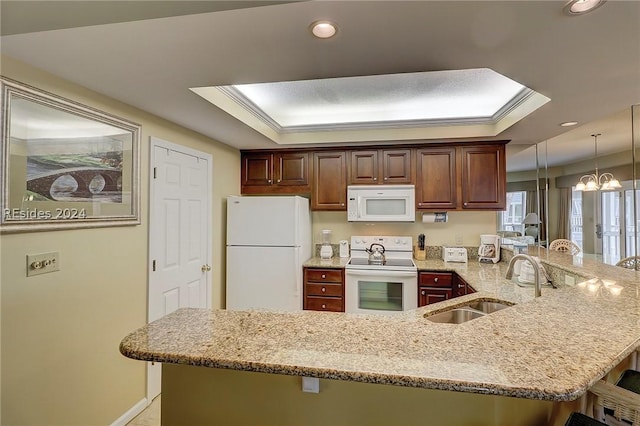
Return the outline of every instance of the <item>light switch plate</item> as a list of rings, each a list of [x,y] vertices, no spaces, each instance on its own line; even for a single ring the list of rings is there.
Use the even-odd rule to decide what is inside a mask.
[[[27,276],[31,276],[43,274],[58,271],[60,270],[59,252],[51,252],[47,253],[30,255],[26,255],[27,269]]]

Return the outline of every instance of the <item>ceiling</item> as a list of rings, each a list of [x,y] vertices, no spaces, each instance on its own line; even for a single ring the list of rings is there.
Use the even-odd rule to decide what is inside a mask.
[[[549,162],[558,164],[593,155],[591,132],[603,133],[597,143],[602,154],[628,149],[630,135],[630,106],[640,103],[640,1],[610,1],[594,12],[572,18],[563,14],[564,1],[341,1],[268,2],[254,1],[1,1],[2,53],[177,123],[232,146],[250,149],[279,147],[275,143],[188,90],[197,87],[460,69],[489,68],[550,98],[552,100],[493,138],[509,140],[509,170],[524,170],[532,163],[527,146],[549,140]],[[327,18],[339,24],[338,36],[327,40],[314,39],[307,30],[310,22]],[[577,120],[580,125],[569,132],[558,123]],[[458,138],[451,139],[474,139],[473,134]]]

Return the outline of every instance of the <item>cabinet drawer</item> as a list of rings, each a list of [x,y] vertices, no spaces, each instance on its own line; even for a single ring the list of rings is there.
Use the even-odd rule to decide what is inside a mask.
[[[419,272],[419,285],[434,287],[451,287],[452,283],[452,273],[422,272]]]
[[[342,283],[342,270],[336,269],[306,269],[306,282],[329,282]]]
[[[324,311],[340,312],[344,312],[343,302],[343,298],[330,297],[326,297],[308,296],[306,299],[306,305],[305,309],[309,310]]]
[[[310,283],[306,283],[306,294],[310,296],[333,296],[342,297],[342,284],[328,284]]]
[[[418,306],[424,306],[429,304],[436,303],[447,300],[451,299],[453,296],[451,289],[437,288],[419,287],[418,302]]]

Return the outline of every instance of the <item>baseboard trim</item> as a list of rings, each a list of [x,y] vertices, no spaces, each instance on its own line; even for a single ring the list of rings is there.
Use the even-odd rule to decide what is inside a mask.
[[[148,405],[147,398],[143,398],[111,424],[110,426],[124,426],[144,410]]]

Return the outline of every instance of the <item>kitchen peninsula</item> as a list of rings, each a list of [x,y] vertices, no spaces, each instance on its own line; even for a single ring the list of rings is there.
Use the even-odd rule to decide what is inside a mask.
[[[434,258],[415,262],[420,270],[453,270],[478,292],[406,312],[397,316],[377,316],[307,311],[292,313],[183,309],[133,332],[122,341],[120,351],[132,359],[163,362],[163,424],[187,423],[232,424],[397,424],[478,425],[563,424],[569,411],[579,409],[579,399],[593,383],[622,363],[640,343],[640,289],[636,272],[569,255],[532,248],[530,254],[540,255],[558,285],[576,279],[576,285],[560,285],[558,289],[545,287],[540,298],[534,299],[532,287],[520,287],[504,278],[508,263],[482,264],[472,260],[467,264],[445,263]],[[424,315],[480,298],[507,301],[516,305],[462,324],[438,324],[425,319]],[[303,393],[297,375],[320,378],[320,394]],[[586,281],[596,277],[607,281]]]

